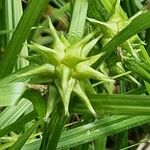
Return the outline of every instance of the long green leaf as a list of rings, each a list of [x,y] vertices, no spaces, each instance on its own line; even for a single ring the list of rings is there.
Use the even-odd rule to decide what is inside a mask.
[[[13,106],[15,105],[11,106],[10,106],[5,109],[0,114],[0,129],[2,129],[15,122],[27,109],[29,109],[30,106],[31,108],[31,102],[24,99],[23,99],[18,103],[20,104]]]
[[[54,125],[54,127],[50,135],[49,136],[49,137],[46,149],[47,150],[52,149],[50,150],[55,150],[58,144],[60,136],[61,136],[61,133],[63,129],[64,125],[66,121],[66,117],[63,117],[57,120],[56,121]]]
[[[64,127],[64,125],[66,122],[68,118],[69,117],[62,115],[60,117],[56,111],[55,114],[52,114],[50,122],[46,124],[45,131],[46,132],[44,136],[43,134],[42,146],[41,144],[41,150],[47,150],[52,149],[50,150],[55,150],[58,144],[62,131]]]
[[[73,11],[72,18],[69,31],[68,35],[71,42],[73,42],[77,41],[82,38],[82,37],[84,33],[84,29],[86,17],[87,14],[88,2],[87,0],[75,0],[74,8]]]
[[[105,114],[109,114],[114,115],[112,114],[119,115],[150,115],[150,96],[134,95],[116,94],[109,95],[107,94],[92,94],[94,95],[89,95],[92,105],[97,113],[100,115]],[[73,112],[82,112],[86,113],[89,112],[85,106],[79,102],[78,102],[74,104],[73,103],[71,109],[72,107]]]
[[[107,118],[101,119],[92,123],[87,124],[77,128],[63,132],[60,141],[58,145],[58,149],[67,148],[69,148],[86,143],[94,140],[99,138],[103,138],[110,135],[115,134],[121,131],[127,130],[127,129],[142,125],[143,124],[150,122],[150,116],[137,116],[133,117],[129,116],[115,116],[117,117],[112,116]]]
[[[110,116],[112,117],[107,117],[103,119],[98,120],[92,123],[87,124],[77,128],[66,131],[63,132],[60,139],[57,149],[70,148],[76,146],[92,141],[96,139],[102,138],[110,135],[115,134],[121,131],[122,131],[135,127],[142,125],[149,122],[150,117],[148,116],[133,116],[135,117],[129,116]],[[34,141],[35,146],[32,145],[34,149],[37,148],[38,150],[38,146],[41,141],[39,139],[38,141]],[[24,147],[25,150],[29,144],[25,144]]]

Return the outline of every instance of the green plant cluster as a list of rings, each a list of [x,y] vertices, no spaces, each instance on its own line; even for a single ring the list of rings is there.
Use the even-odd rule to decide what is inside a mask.
[[[139,0],[122,0],[38,0],[23,1],[14,0],[10,2],[9,0],[0,0],[0,16],[2,21],[0,23],[0,133],[0,150],[27,150],[31,149],[36,150],[76,149],[83,150],[104,150],[108,147],[115,150],[133,148],[144,142],[149,140],[150,100],[150,59],[149,55],[150,41],[150,14],[149,1]],[[132,139],[133,143],[128,137],[128,129],[134,128],[138,138]],[[111,140],[115,142],[112,145],[107,143]],[[146,138],[142,141],[143,131]]]

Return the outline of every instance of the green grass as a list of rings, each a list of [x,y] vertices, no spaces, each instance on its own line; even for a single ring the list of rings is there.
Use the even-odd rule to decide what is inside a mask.
[[[150,59],[149,54],[150,36],[149,32],[150,24],[150,16],[149,1],[143,0],[135,0],[131,1],[127,0],[109,0],[105,1],[101,0],[40,0],[20,1],[14,0],[10,2],[7,0],[0,0],[0,15],[1,19],[0,26],[0,150],[30,150],[50,150],[62,149],[67,150],[71,149],[76,150],[105,150],[107,147],[113,150],[136,149],[142,142],[143,138],[149,135],[150,111]],[[145,141],[150,140],[147,137]]]

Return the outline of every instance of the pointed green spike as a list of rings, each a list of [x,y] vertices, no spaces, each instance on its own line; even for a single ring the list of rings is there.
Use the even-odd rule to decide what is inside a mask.
[[[65,91],[67,89],[69,77],[70,77],[70,70],[67,66],[63,65],[63,67],[61,71],[62,74],[61,79],[62,83],[62,87],[64,90]]]
[[[106,54],[106,52],[102,52],[102,53],[89,57],[87,57],[85,61],[84,61],[79,64],[83,64],[89,66],[93,65],[97,60]]]
[[[90,33],[77,43],[75,44],[77,48],[79,46],[84,46],[88,41],[89,43],[89,41],[95,34],[95,32],[92,32]]]
[[[141,85],[141,83],[136,80],[133,76],[129,75],[127,75],[127,78],[134,82],[136,84],[140,87]]]
[[[62,100],[64,106],[64,110],[66,115],[69,115],[69,113],[67,105],[64,100],[64,97],[62,88],[61,81],[60,80],[56,78],[54,81],[55,81],[55,84],[58,90]]]
[[[67,81],[66,82],[67,83],[64,83],[65,81],[62,83],[65,84],[67,84],[67,87],[64,89],[63,87],[65,86],[63,85],[62,84],[59,80],[55,80],[55,82],[61,96],[61,98],[63,102],[65,112],[65,116],[66,114],[68,117],[69,113],[69,107],[70,97],[75,84],[76,80],[72,78],[71,78]]]
[[[63,102],[65,113],[65,115],[69,115],[69,110],[68,110],[71,94],[76,80],[74,78],[70,78],[70,70],[67,66],[63,65],[59,65],[56,70],[57,70],[57,74],[59,78],[59,80],[56,80],[56,84],[58,88],[59,92],[61,96],[61,98]]]
[[[61,61],[62,57],[63,59],[64,54],[59,52],[55,50],[41,45],[31,42],[33,44],[27,44],[28,47],[42,55],[43,57],[51,63],[55,65],[58,65]]]
[[[81,55],[83,57],[87,56],[90,51],[98,41],[102,36],[101,34],[100,36],[99,36],[85,45],[82,50]]]
[[[51,33],[54,38],[54,49],[59,50],[57,51],[61,52],[59,51],[64,52],[64,50],[66,47],[63,43],[59,37],[59,34],[58,36],[57,32],[52,23],[50,17],[48,17],[48,21],[50,29],[50,31]]]
[[[85,46],[90,39],[94,36],[95,32],[93,32],[89,34],[83,38],[83,39],[76,43],[71,45],[71,46],[66,49],[66,52],[69,53],[76,53],[74,52],[81,54],[81,49],[82,51],[83,46]]]
[[[19,55],[19,57],[23,58],[29,61],[29,62],[33,62],[39,65],[43,64],[44,60],[41,59],[43,58],[39,55],[27,56],[29,55],[24,56],[26,55]]]
[[[123,45],[125,45],[125,47],[129,52],[130,53],[131,53],[133,57],[134,57],[138,60],[140,60],[138,55],[139,55],[132,46],[130,42],[129,41],[128,39]]]
[[[110,82],[114,83],[114,80],[110,78],[102,73],[96,70],[95,70],[89,66],[85,65],[80,63],[80,64],[77,65],[75,69],[74,76],[80,79],[81,79],[85,78],[83,79],[87,78],[91,79],[90,78],[103,81],[106,82]]]
[[[107,38],[108,38],[112,37],[111,38],[115,35],[116,35],[117,30],[118,32],[118,28],[116,22],[102,22],[91,18],[87,18],[88,20],[89,21],[93,23],[97,24],[101,27],[102,31]]]
[[[109,21],[115,21],[119,19],[120,20],[126,20],[124,18],[126,17],[122,16],[122,14],[120,12],[120,0],[116,0],[116,2],[113,15],[110,17]]]
[[[46,105],[47,109],[45,118],[46,122],[49,118],[49,116],[52,112],[58,102],[59,96],[58,90],[56,89],[55,85],[49,84],[48,89],[49,89],[49,93],[47,103]]]
[[[75,79],[71,78],[70,77],[70,69],[66,66],[65,65],[63,66],[62,75],[61,83],[62,87],[62,91],[63,97],[62,97],[64,104],[65,110],[65,114],[68,114],[68,110],[70,99],[70,98],[72,91],[73,88],[75,83]]]
[[[94,109],[91,104],[89,99],[86,94],[84,89],[80,83],[81,82],[77,81],[73,90],[81,99],[85,104],[90,111],[94,116],[98,116],[97,115]]]
[[[64,43],[66,47],[69,47],[70,45],[69,41],[67,39],[64,35],[62,31],[60,37],[60,38],[63,43]]]
[[[41,66],[39,66],[28,71],[24,73],[17,75],[19,77],[17,78],[22,77],[37,75],[42,75],[47,76],[54,77],[55,71],[54,65],[53,67],[51,64],[45,64]]]
[[[63,98],[65,109],[65,114],[68,114],[68,109],[71,95],[72,91],[74,87],[75,83],[76,80],[72,78],[68,80],[67,84],[67,88],[65,89],[63,89]]]
[[[80,63],[90,66],[93,64],[101,57],[105,54],[105,52],[101,53],[100,54],[89,57],[83,57],[79,54],[77,53],[80,51],[75,51],[75,49],[73,53],[71,53],[71,52],[65,55],[64,60],[63,58],[63,63],[68,66],[68,67],[73,68],[78,64]]]
[[[109,70],[106,62],[102,62],[100,66],[99,65],[99,69],[102,73],[106,74],[109,74]]]
[[[79,42],[72,45],[67,48],[66,49],[66,54],[63,60],[64,64],[65,64],[71,68],[72,68],[79,63],[85,60],[86,60],[86,54],[87,53],[88,53],[95,44],[96,41],[93,41],[90,43],[85,47],[84,47],[89,40],[93,37],[95,33],[93,32],[89,34],[80,41]],[[85,55],[81,55],[84,54],[85,52]],[[96,40],[98,40],[97,38]],[[83,50],[83,53],[82,52]]]
[[[93,87],[89,79],[84,79],[86,80],[80,80],[80,85],[81,83],[84,88],[86,93],[91,94],[96,94],[97,93]]]

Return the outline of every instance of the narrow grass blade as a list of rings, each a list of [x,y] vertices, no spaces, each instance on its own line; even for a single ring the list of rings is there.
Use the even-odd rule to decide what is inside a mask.
[[[61,135],[61,133],[63,129],[65,122],[66,124],[67,117],[65,116],[63,116],[60,118],[57,117],[54,124],[52,125],[54,125],[52,130],[48,136],[49,136],[48,140],[47,143],[48,141],[46,148],[46,150],[52,149],[50,150],[56,150],[59,140],[59,139]]]
[[[68,37],[71,42],[73,42],[77,41],[82,38],[84,31],[85,22],[86,18],[88,5],[88,1],[86,0],[75,0],[74,8],[73,11],[72,18],[69,31],[68,36],[70,37]]]
[[[150,118],[149,116],[110,116],[112,117],[107,117],[85,125],[66,131],[63,132],[59,141],[57,149],[71,148],[88,142],[111,135],[115,134],[128,129],[142,125],[149,122]],[[40,140],[34,142],[36,146],[39,145],[40,141]],[[28,146],[28,144],[25,144],[24,147]]]
[[[45,127],[45,128],[43,136],[42,143],[40,149],[42,150],[44,150],[42,149],[47,150],[52,149],[50,150],[55,150],[58,144],[62,131],[64,127],[64,125],[66,122],[68,118],[67,116],[62,115],[62,111],[60,115],[58,112],[59,111],[55,112],[51,115],[51,118],[49,122],[46,122]]]
[[[106,114],[125,115],[149,115],[150,113],[150,96],[134,95],[116,94],[106,95],[108,94],[92,94],[94,95],[89,95],[89,99],[90,99],[92,105],[97,113],[97,114],[102,115]],[[72,110],[69,111],[77,112],[80,112],[87,113],[89,110],[82,104],[78,101],[77,103],[71,104],[73,105],[72,109]]]
[[[99,0],[95,0],[93,4],[93,0],[89,0],[89,1],[88,16],[96,19],[102,21],[107,21],[109,16],[108,15],[107,11],[104,7],[101,1]],[[106,6],[108,6],[107,4]],[[106,1],[105,2],[106,4]]]
[[[129,116],[113,116],[107,118],[101,119],[92,123],[70,130],[63,132],[62,137],[61,135],[60,141],[58,147],[58,149],[67,148],[69,148],[86,143],[94,140],[99,138],[103,138],[110,135],[118,133],[118,132],[126,130],[134,127],[139,126],[146,123],[150,122],[150,117],[148,116],[137,116],[133,117]]]
[[[28,101],[24,99],[22,99],[19,103],[18,105],[14,106],[8,107],[1,112],[0,115],[0,129],[2,129],[15,122],[27,109],[29,109],[30,106],[31,108],[31,102]]]

